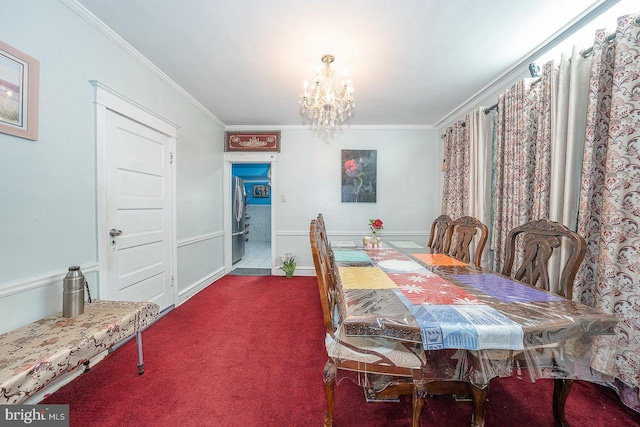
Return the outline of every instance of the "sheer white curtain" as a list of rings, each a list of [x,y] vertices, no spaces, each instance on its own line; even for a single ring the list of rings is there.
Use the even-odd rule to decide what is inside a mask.
[[[493,116],[485,113],[485,107],[481,107],[470,114],[469,120],[469,128],[468,132],[469,138],[469,215],[477,219],[489,227],[491,223],[491,193],[493,126]],[[490,268],[489,245],[485,245],[484,253],[482,257],[482,268]]]
[[[584,142],[586,130],[586,122],[591,59],[586,59],[581,56],[578,50],[575,46],[571,55],[562,54],[558,67],[554,67],[554,76],[552,82],[552,114],[551,177],[549,219],[563,224],[575,231],[577,226],[577,222]]]
[[[565,225],[575,231],[577,226],[577,215],[586,119],[586,107],[588,96],[589,72],[590,61],[583,58],[575,47],[571,56],[563,54],[558,64],[553,61],[544,64],[542,76],[533,93],[536,113],[536,146],[535,165],[531,219],[549,219]],[[561,272],[561,267],[566,261],[568,251],[562,248],[560,254],[550,260],[549,272],[551,283],[558,283]]]

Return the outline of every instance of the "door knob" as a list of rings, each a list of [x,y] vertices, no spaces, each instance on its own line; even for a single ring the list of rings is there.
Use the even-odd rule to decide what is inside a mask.
[[[122,231],[117,229],[111,229],[109,232],[110,236],[114,237],[119,236],[122,234]]]

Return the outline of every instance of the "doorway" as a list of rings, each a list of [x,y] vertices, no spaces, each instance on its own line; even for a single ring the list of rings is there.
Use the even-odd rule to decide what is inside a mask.
[[[234,256],[232,260],[233,270],[259,269],[271,271],[271,176],[269,163],[232,163],[232,170],[233,183],[241,183],[244,203],[243,210],[242,250],[238,251],[238,245],[235,228],[233,233],[232,252],[236,254],[240,252],[240,258]],[[238,198],[235,193],[238,193],[237,188],[234,192],[233,212],[237,211]]]
[[[227,274],[266,275],[273,273],[275,262],[273,254],[275,222],[273,198],[275,186],[275,174],[276,158],[275,154],[227,153],[225,157],[225,235],[229,238],[225,239],[225,263]],[[245,222],[246,230],[243,255],[239,260],[231,256],[233,252],[233,220],[232,216],[234,195],[232,190],[233,182],[237,182],[237,177],[243,182],[246,202],[245,211]]]
[[[175,219],[173,215],[175,195],[173,153],[176,140],[176,127],[158,116],[135,105],[111,90],[96,83],[96,101],[98,189],[99,299],[149,301],[159,304],[161,311],[173,306],[177,298],[174,275],[175,269]]]

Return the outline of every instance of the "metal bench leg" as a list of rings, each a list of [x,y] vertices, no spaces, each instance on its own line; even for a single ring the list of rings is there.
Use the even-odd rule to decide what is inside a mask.
[[[143,349],[142,351],[142,337],[141,332],[137,332],[136,334],[136,338],[138,355],[138,365],[139,375],[142,375],[144,372]]]

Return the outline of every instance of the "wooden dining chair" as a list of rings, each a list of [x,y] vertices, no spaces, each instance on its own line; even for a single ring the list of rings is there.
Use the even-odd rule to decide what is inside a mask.
[[[583,237],[559,223],[543,219],[517,226],[509,232],[507,239],[506,258],[502,273],[515,279],[544,290],[553,292],[565,298],[572,299],[574,278],[584,258],[586,251],[586,243]],[[559,256],[561,245],[566,251],[564,265],[561,265],[561,272],[558,283],[552,285],[549,273],[549,262],[556,249],[556,256]],[[519,257],[523,260],[516,268],[514,264]]]
[[[412,427],[418,427],[420,415],[424,401],[423,395],[420,391],[421,378],[425,360],[425,354],[421,343],[409,343],[378,337],[350,337],[341,332],[341,322],[344,317],[343,306],[340,301],[339,278],[326,243],[316,219],[310,223],[310,243],[316,272],[326,334],[325,344],[328,356],[324,371],[323,378],[327,403],[324,425],[329,426],[333,425],[334,405],[334,391],[337,372],[341,370],[356,373],[355,380],[369,395],[373,393],[383,397],[406,395],[412,395]]]
[[[473,262],[477,267],[481,267],[482,256],[489,234],[487,226],[477,219],[470,216],[464,216],[451,222],[447,230],[446,238],[445,253],[464,262],[469,263]],[[473,247],[474,239],[477,243]]]
[[[444,253],[446,244],[446,236],[447,230],[452,221],[452,219],[448,215],[444,214],[436,218],[433,222],[431,228],[430,236],[428,246],[432,251],[434,253]]]
[[[529,285],[551,292],[568,299],[572,299],[574,278],[586,252],[586,242],[584,238],[561,224],[550,220],[543,219],[524,224],[511,230],[507,236],[506,258],[502,273]],[[514,354],[513,359],[514,365],[523,368],[539,369],[546,367],[554,371],[559,370],[559,377],[554,379],[553,405],[554,420],[558,426],[568,426],[564,411],[566,400],[571,389],[573,381],[562,377],[561,365],[564,358],[564,345],[531,345],[523,352]],[[550,260],[564,252],[564,263],[560,262],[560,276],[554,281],[550,276]]]
[[[323,215],[324,214],[320,213],[317,216],[316,221],[317,229],[321,236],[323,240],[324,244],[329,252],[330,257],[333,263],[333,255],[332,248],[329,242],[325,224]]]

